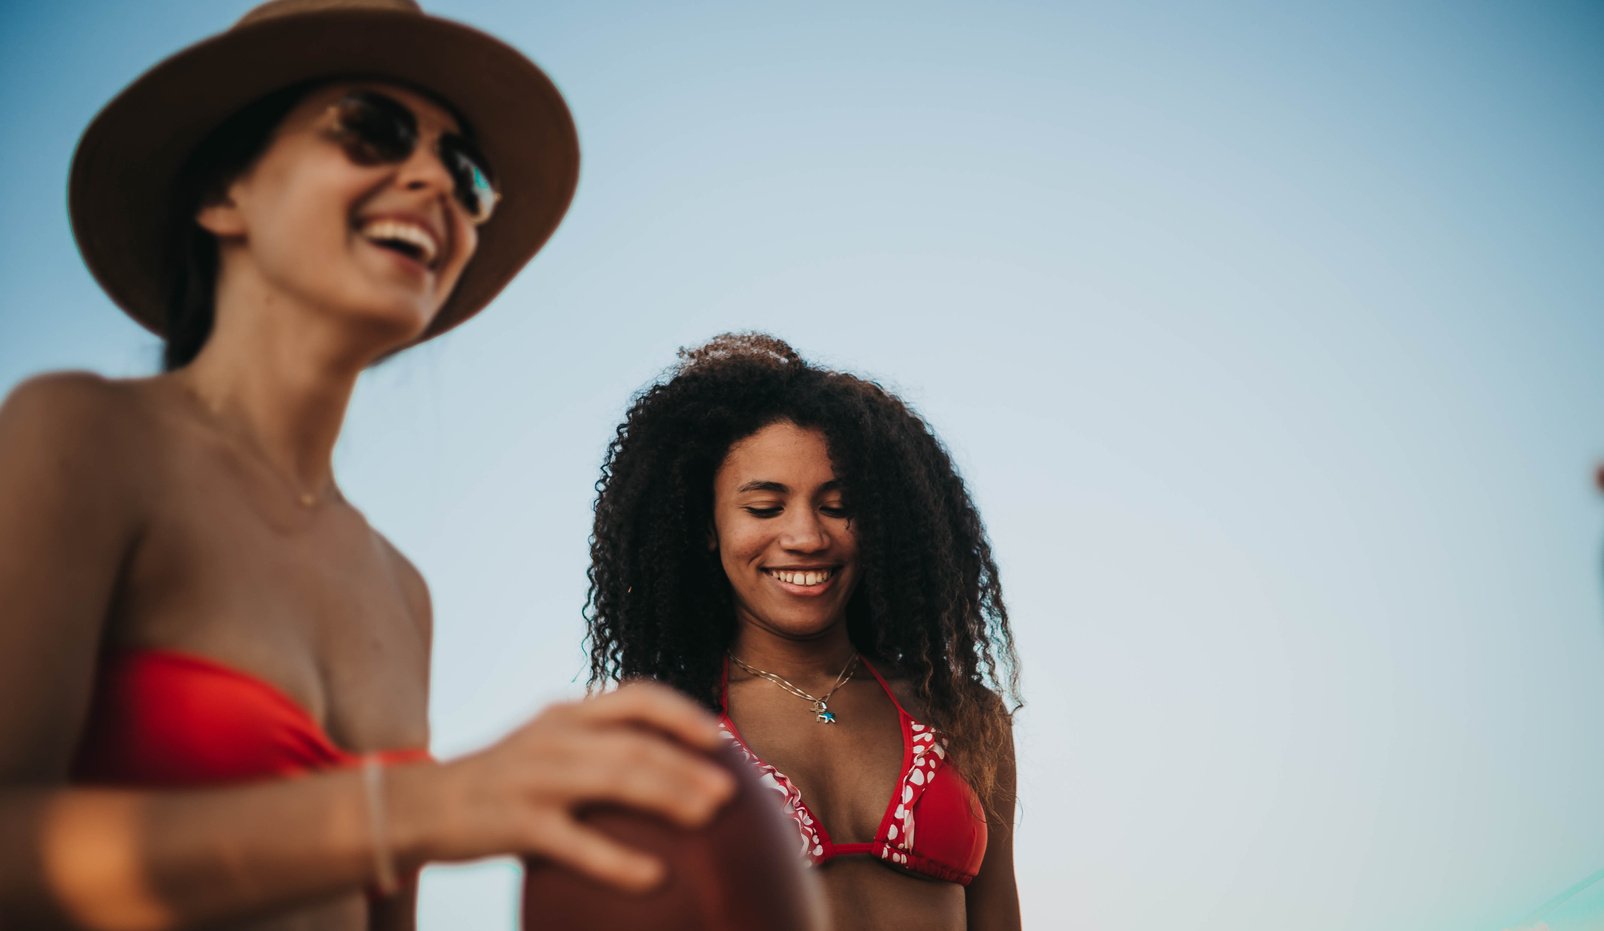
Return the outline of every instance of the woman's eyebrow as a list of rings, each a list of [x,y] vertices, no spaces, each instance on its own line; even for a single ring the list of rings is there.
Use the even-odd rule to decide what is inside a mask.
[[[753,480],[743,484],[736,489],[736,494],[754,491],[762,491],[780,493],[790,493],[790,487],[782,483],[770,480]],[[819,486],[818,493],[840,490],[841,482],[835,478]]]

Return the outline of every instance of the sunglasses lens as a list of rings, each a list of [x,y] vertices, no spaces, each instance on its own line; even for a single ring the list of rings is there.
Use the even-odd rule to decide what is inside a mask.
[[[387,96],[369,91],[360,91],[349,94],[333,105],[335,116],[335,135],[353,163],[369,166],[402,162],[411,156],[418,143],[419,132],[416,118],[409,108]],[[440,137],[438,152],[452,179],[455,195],[474,224],[482,224],[490,219],[499,196],[483,156],[467,139],[446,133]]]
[[[473,222],[478,225],[487,222],[493,214],[499,196],[482,155],[465,139],[452,135],[445,135],[440,140],[440,154],[453,179],[456,196]]]
[[[406,107],[382,95],[366,92],[357,92],[348,95],[335,104],[336,132],[349,157],[358,164],[373,165],[398,162],[407,158],[416,146],[418,134],[415,117]]]

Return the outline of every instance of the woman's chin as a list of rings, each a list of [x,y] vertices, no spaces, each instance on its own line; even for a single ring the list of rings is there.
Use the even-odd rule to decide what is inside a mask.
[[[771,632],[788,640],[805,641],[823,639],[845,623],[843,617],[803,617],[779,615],[772,615],[762,622],[762,626]]]
[[[355,337],[381,355],[409,345],[425,335],[439,308],[420,308],[415,301],[391,301],[387,302],[371,302],[365,305],[347,309],[341,318],[349,323]]]

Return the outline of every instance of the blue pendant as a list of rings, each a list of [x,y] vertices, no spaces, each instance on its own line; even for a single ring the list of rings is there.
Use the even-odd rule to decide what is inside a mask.
[[[836,715],[832,712],[827,710],[817,713],[817,719],[820,723],[829,724],[836,724]]]

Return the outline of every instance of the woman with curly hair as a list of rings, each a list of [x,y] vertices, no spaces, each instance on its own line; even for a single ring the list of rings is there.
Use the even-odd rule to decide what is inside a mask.
[[[947,452],[917,413],[874,382],[810,364],[776,337],[742,334],[721,336],[681,355],[681,364],[637,396],[607,453],[598,488],[588,606],[591,686],[642,676],[670,684],[721,714],[724,731],[781,797],[797,831],[799,850],[819,871],[837,928],[1018,928],[1011,834],[1015,779],[1009,698],[1017,708],[1017,659],[996,569],[980,518]]]

